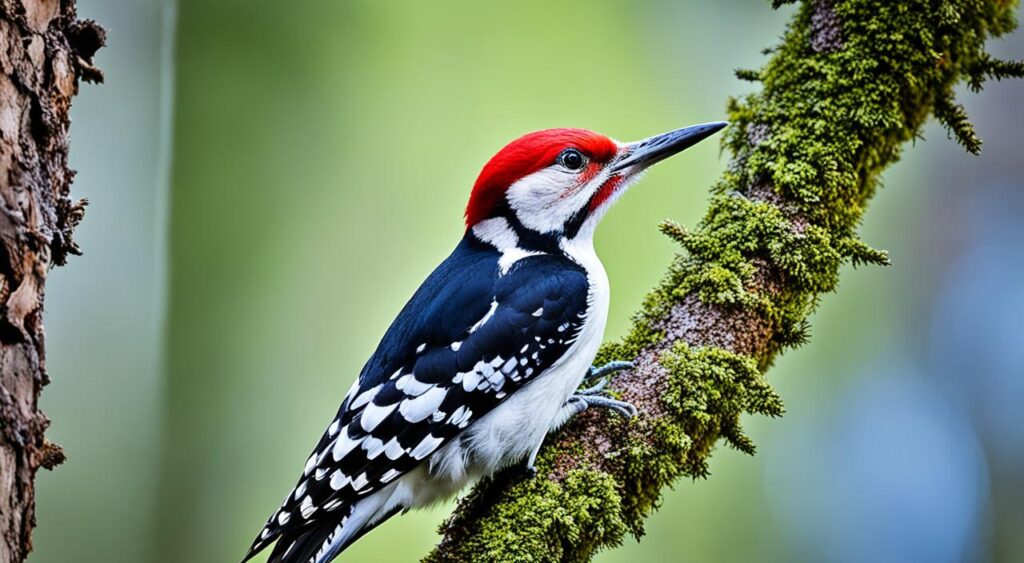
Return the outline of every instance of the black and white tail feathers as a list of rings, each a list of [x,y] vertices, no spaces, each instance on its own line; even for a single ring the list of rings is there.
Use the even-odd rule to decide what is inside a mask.
[[[331,544],[345,528],[352,511],[352,506],[338,512],[336,518],[321,520],[315,525],[294,529],[282,530],[279,536],[256,540],[241,562],[245,563],[262,551],[272,543],[275,545],[266,563],[312,563],[331,560],[323,557],[333,547]],[[334,554],[340,553],[344,546],[338,546]]]
[[[400,511],[402,507],[398,506],[378,519],[368,522],[357,504],[337,513],[338,519],[330,519],[315,526],[285,531],[278,537],[267,563],[329,563],[350,545]],[[276,539],[268,538],[268,540],[256,542],[242,561],[244,563],[256,555]]]
[[[271,555],[268,559],[268,563],[317,563],[330,560],[346,546],[332,546],[333,539],[340,534],[345,525],[347,517],[339,523],[328,522],[306,530],[299,530],[286,534],[279,538]]]

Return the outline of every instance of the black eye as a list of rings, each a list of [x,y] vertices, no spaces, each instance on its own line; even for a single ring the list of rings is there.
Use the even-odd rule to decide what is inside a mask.
[[[570,148],[561,152],[558,157],[557,162],[561,165],[570,170],[580,170],[585,164],[585,158],[577,149]]]

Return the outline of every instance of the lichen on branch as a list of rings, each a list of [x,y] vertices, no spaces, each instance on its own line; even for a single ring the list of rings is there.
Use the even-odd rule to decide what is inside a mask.
[[[728,102],[731,126],[723,142],[732,159],[715,187],[707,215],[693,231],[668,221],[660,228],[683,247],[660,284],[649,294],[623,340],[604,345],[596,362],[633,358],[637,367],[618,376],[612,384],[616,394],[638,406],[641,414],[630,422],[604,412],[585,411],[545,446],[538,460],[538,477],[527,480],[509,473],[477,485],[440,529],[445,537],[425,562],[507,562],[588,561],[598,550],[619,546],[627,533],[642,535],[644,519],[658,506],[663,488],[681,477],[707,477],[709,457],[719,440],[750,455],[756,450],[739,423],[742,414],[782,415],[782,403],[763,375],[777,353],[807,340],[807,319],[821,295],[835,289],[841,264],[887,264],[889,257],[858,239],[856,229],[884,168],[898,160],[902,146],[919,135],[927,116],[934,115],[969,152],[982,147],[952,89],[963,81],[977,91],[985,80],[1024,76],[1023,63],[997,60],[985,52],[985,40],[1014,30],[1015,0],[818,0],[802,2],[763,69],[737,71],[741,79],[762,82],[762,91]]]

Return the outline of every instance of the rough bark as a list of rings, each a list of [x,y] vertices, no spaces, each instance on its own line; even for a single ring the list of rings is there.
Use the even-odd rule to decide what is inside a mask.
[[[85,201],[73,202],[69,193],[74,173],[68,167],[69,110],[80,79],[102,81],[102,73],[92,65],[92,56],[104,41],[103,31],[91,21],[77,21],[74,0],[0,0],[0,244],[0,402],[0,562],[23,561],[32,548],[32,531],[35,525],[35,474],[40,467],[50,469],[64,460],[62,449],[46,440],[44,434],[49,422],[38,406],[39,394],[47,382],[42,314],[46,276],[51,267],[64,264],[69,254],[80,254],[71,233],[83,216]]]
[[[635,358],[637,367],[613,380],[615,392],[638,407],[641,415],[629,422],[604,412],[585,412],[543,448],[535,480],[506,475],[476,486],[442,527],[443,540],[426,562],[587,561],[599,550],[619,545],[626,533],[643,534],[643,520],[656,508],[663,488],[682,476],[705,477],[708,458],[719,439],[744,452],[755,452],[739,423],[742,413],[782,415],[782,404],[762,375],[778,351],[806,340],[806,321],[821,294],[834,290],[842,263],[887,263],[887,257],[857,239],[856,228],[883,169],[897,160],[902,146],[917,136],[928,115],[935,115],[969,152],[981,147],[951,89],[963,80],[977,90],[985,79],[1024,76],[1024,63],[997,61],[985,53],[984,40],[1013,30],[1015,2],[1001,0],[812,0],[802,3],[764,69],[737,71],[738,78],[763,82],[762,91],[729,103],[731,127],[724,142],[732,157],[726,173],[714,190],[709,212],[694,232],[667,221],[661,228],[684,248],[661,284],[650,294],[625,340],[605,345],[597,361]]]

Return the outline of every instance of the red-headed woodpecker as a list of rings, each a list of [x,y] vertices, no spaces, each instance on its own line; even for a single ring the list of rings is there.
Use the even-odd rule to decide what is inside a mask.
[[[588,407],[604,407],[632,417],[635,407],[602,394],[607,374],[632,365],[617,361],[597,369],[591,366],[603,336],[609,305],[608,277],[593,247],[593,232],[607,210],[648,167],[712,135],[727,124],[719,122],[684,128],[629,144],[582,129],[550,129],[527,134],[504,147],[483,167],[466,208],[466,233],[451,255],[428,277],[397,317],[343,400],[339,410],[305,464],[301,478],[255,540],[245,560],[275,542],[270,563],[328,563],[355,540],[397,512],[450,497],[471,481],[522,462],[530,470],[545,435]]]

